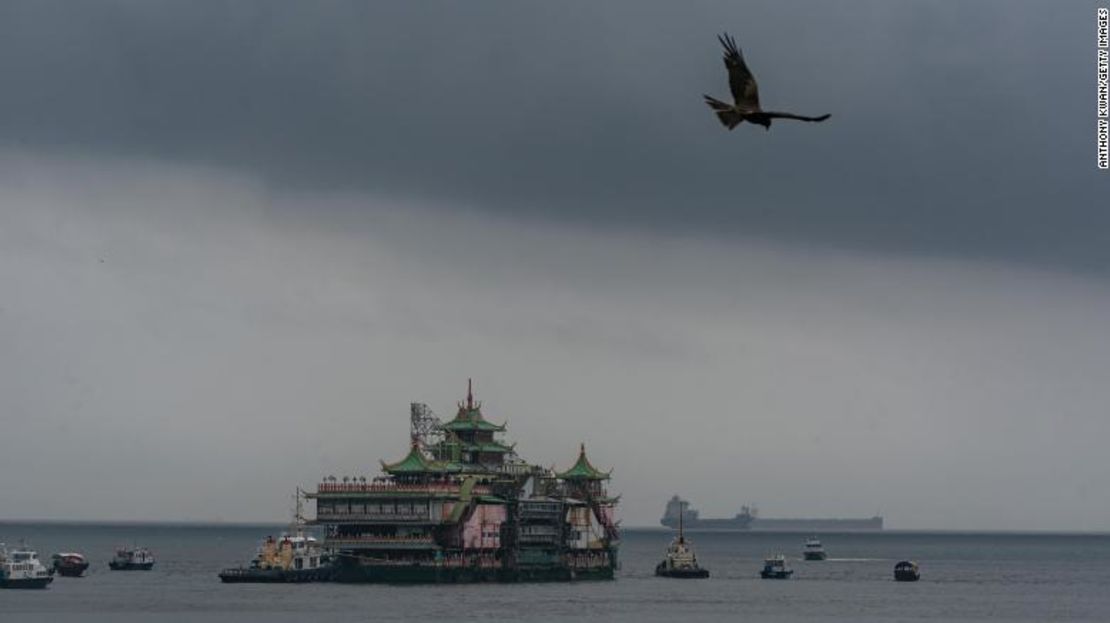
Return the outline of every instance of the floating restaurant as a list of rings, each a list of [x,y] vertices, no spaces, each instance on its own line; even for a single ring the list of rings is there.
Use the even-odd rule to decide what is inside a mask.
[[[325,527],[324,546],[336,553],[334,579],[343,582],[419,583],[464,582],[562,581],[613,578],[620,538],[614,515],[618,497],[609,497],[604,485],[611,475],[592,466],[582,444],[576,461],[565,472],[527,463],[516,454],[515,447],[499,439],[507,427],[486,420],[469,384],[467,394],[453,419],[443,424],[424,404],[411,404],[411,438],[408,454],[396,462],[381,464],[383,475],[372,478],[328,478],[306,497],[316,500],[316,519],[310,523]]]

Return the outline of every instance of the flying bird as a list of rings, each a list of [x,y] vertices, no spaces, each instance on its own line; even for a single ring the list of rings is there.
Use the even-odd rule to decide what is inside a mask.
[[[757,84],[733,38],[726,33],[717,37],[725,50],[723,60],[728,71],[730,89],[735,103],[733,105],[704,94],[705,101],[715,112],[718,118],[730,131],[743,121],[764,126],[768,131],[773,119],[777,118],[798,120],[810,122],[820,122],[830,118],[830,114],[813,117],[781,112],[763,111],[760,105]]]

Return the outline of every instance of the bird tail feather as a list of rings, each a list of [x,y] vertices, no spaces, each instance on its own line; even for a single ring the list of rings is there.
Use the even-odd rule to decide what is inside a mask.
[[[714,98],[708,95],[704,95],[704,99],[709,107],[714,110],[716,115],[722,124],[726,126],[729,130],[733,129],[743,121],[743,116],[738,112],[734,106],[720,100]]]

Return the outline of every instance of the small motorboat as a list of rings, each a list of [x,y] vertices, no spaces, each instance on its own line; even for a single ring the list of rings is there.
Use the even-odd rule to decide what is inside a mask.
[[[709,577],[709,570],[699,566],[696,556],[684,536],[682,515],[679,515],[679,530],[678,534],[667,548],[664,560],[659,563],[655,570],[655,576],[674,578],[688,579],[705,578]]]
[[[151,552],[145,548],[120,548],[116,550],[115,557],[108,563],[111,570],[152,570],[155,561]]]
[[[40,562],[36,552],[23,546],[9,551],[4,545],[0,543],[0,588],[14,588],[37,589],[46,588],[54,579],[49,569]]]
[[[803,553],[804,559],[808,561],[819,561],[826,560],[827,555],[820,540],[815,537],[812,537],[805,542]]]
[[[896,581],[903,582],[909,582],[918,581],[920,578],[919,568],[916,562],[910,561],[901,561],[896,564],[894,570],[894,576]]]
[[[54,554],[51,558],[51,567],[53,571],[59,575],[67,577],[81,577],[85,572],[89,566],[89,562],[82,554],[73,552],[64,552]]]
[[[792,569],[788,568],[785,557],[780,554],[765,559],[763,568],[760,573],[761,578],[766,579],[787,579],[791,577],[793,573]]]

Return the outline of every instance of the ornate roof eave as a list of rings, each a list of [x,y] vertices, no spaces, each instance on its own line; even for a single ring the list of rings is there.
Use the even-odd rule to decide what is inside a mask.
[[[434,462],[425,457],[416,440],[413,440],[408,454],[400,460],[394,463],[388,463],[381,461],[382,470],[388,473],[411,473],[432,472],[436,471]]]
[[[471,430],[475,429],[484,430],[495,432],[504,432],[507,428],[507,423],[497,424],[487,421],[479,415],[477,418],[467,418],[458,416],[454,419],[444,424],[443,428],[447,430]]]
[[[580,453],[577,460],[573,466],[567,470],[556,474],[557,477],[564,480],[606,480],[610,478],[611,470],[607,472],[599,470],[592,465],[586,456],[584,446],[584,442],[580,446]]]

